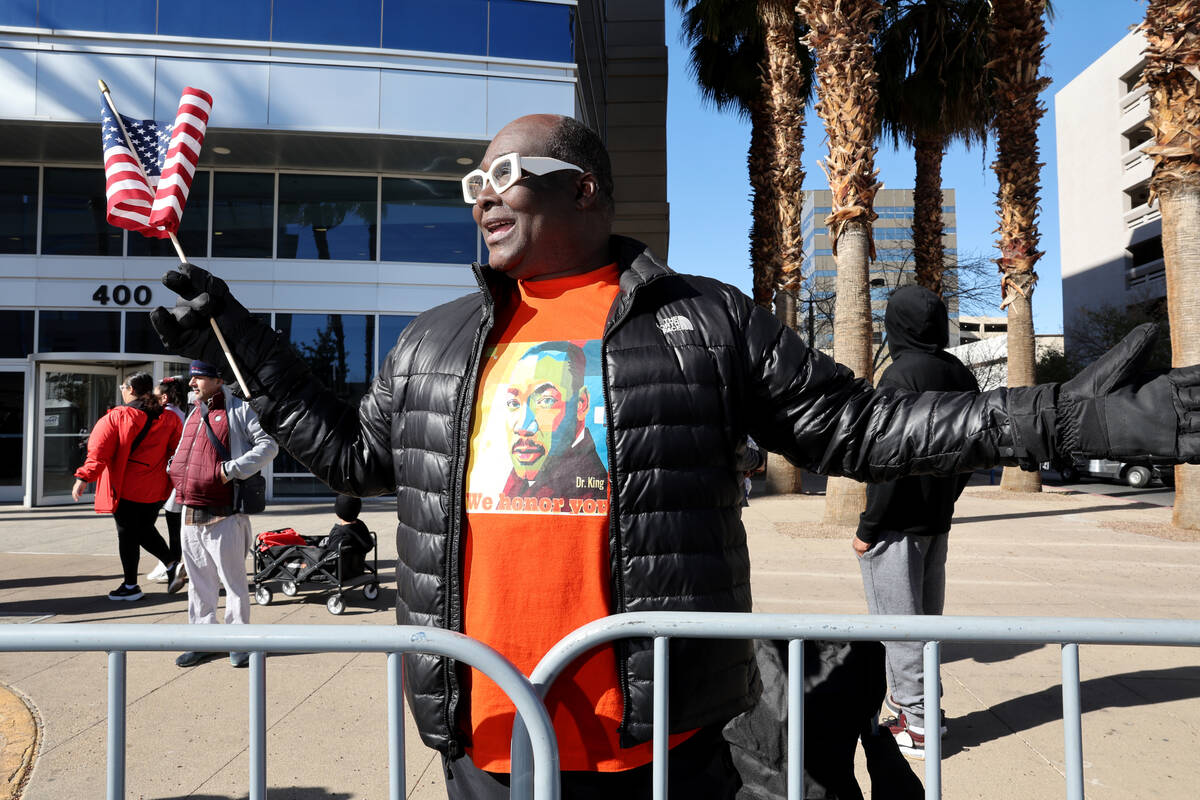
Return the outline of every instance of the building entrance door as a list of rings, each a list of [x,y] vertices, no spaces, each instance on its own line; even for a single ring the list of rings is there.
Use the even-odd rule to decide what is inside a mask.
[[[38,394],[37,438],[39,446],[35,501],[36,505],[54,505],[70,503],[75,470],[86,460],[88,438],[94,424],[111,408],[120,403],[118,369],[114,367],[47,363],[39,365],[37,378]],[[88,487],[89,495],[94,489],[94,484]]]
[[[102,361],[106,356],[100,355],[97,360],[101,363],[38,363],[35,380],[37,405],[35,411],[36,460],[34,470],[33,505],[57,505],[70,503],[75,470],[86,460],[88,438],[96,421],[122,401],[118,387],[125,377],[138,372],[146,372],[153,376],[186,369],[187,364],[165,358],[148,361]],[[95,486],[91,484],[80,502],[91,502]]]

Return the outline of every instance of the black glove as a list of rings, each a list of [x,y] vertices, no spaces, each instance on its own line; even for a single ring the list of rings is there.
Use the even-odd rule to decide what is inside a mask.
[[[210,322],[215,319],[248,385],[241,388],[252,396],[262,395],[266,389],[264,371],[265,363],[291,349],[280,347],[277,334],[266,324],[250,315],[246,308],[232,296],[226,283],[203,268],[183,262],[177,270],[168,271],[162,278],[163,284],[181,298],[170,312],[161,306],[151,311],[150,320],[168,351],[190,359],[198,359],[216,366],[226,384],[235,381],[236,377],[226,358]],[[266,369],[267,373],[278,373],[280,364],[274,364],[275,369]]]
[[[1200,366],[1176,368],[1163,373],[1140,372],[1159,334],[1156,324],[1148,323],[1135,328],[1117,345],[1074,378],[1061,385],[1057,402],[1056,427],[1058,452],[1121,460],[1146,459],[1162,463],[1200,463]]]

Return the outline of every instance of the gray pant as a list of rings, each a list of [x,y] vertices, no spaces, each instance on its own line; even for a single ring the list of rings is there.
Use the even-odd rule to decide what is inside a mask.
[[[195,624],[212,624],[216,622],[219,591],[223,584],[226,591],[225,624],[245,624],[249,622],[250,606],[246,567],[246,558],[252,539],[249,518],[243,514],[235,514],[210,524],[196,525],[183,524],[181,529],[182,553],[189,580],[188,587],[188,610],[189,622]]]
[[[859,561],[869,610],[871,614],[940,615],[944,607],[948,535],[927,536],[907,535],[889,531],[882,534]],[[903,710],[910,725],[924,728],[923,642],[889,641],[884,643],[886,648],[886,671],[893,701]]]

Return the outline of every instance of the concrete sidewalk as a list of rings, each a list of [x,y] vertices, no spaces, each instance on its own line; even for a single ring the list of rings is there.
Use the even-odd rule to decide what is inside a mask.
[[[1170,509],[1091,494],[1009,495],[989,486],[973,486],[963,495],[951,541],[947,614],[1183,618],[1200,619],[1200,538],[1169,528]],[[943,787],[946,798],[1059,797],[1064,793],[1059,647],[947,645],[943,649],[944,706],[951,731],[944,743]],[[1182,648],[1128,648],[1082,647],[1085,773],[1089,798],[1191,798],[1199,783],[1200,653]],[[268,661],[268,779],[272,797],[316,800],[387,797],[387,768],[384,658],[374,654],[272,656]],[[245,797],[247,778],[247,673],[219,660],[188,670],[175,668],[172,653],[132,653],[128,663],[128,796],[217,800]],[[108,622],[153,624],[186,622],[185,595],[167,596],[162,585],[142,583],[148,597],[138,603],[112,603],[104,595],[120,581],[112,520],[78,507],[31,510],[0,506],[0,623],[25,624]],[[103,797],[106,710],[105,657],[99,653],[0,654],[0,681],[26,696],[43,724],[42,739],[23,797],[29,800]],[[756,612],[866,613],[849,530],[819,525],[823,496],[755,497],[745,514],[752,553]],[[374,603],[353,592],[345,615],[332,617],[318,594],[304,593],[253,609],[253,622],[306,624],[391,624],[394,595],[390,578]],[[254,531],[289,526],[309,535],[325,533],[333,521],[328,505],[276,505],[253,521]],[[410,798],[442,798],[440,762],[421,746],[409,723],[407,776]],[[381,501],[368,503],[363,517],[380,536],[380,567],[386,578],[394,569],[394,506]]]

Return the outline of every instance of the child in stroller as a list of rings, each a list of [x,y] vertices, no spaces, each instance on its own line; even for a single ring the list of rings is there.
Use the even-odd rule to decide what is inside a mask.
[[[290,528],[263,532],[256,537],[254,582],[256,602],[260,605],[269,605],[273,596],[267,581],[277,581],[282,592],[288,597],[297,595],[303,583],[331,593],[325,605],[331,614],[339,615],[345,610],[344,591],[361,585],[365,599],[375,600],[379,594],[376,537],[358,517],[363,502],[358,498],[339,494],[335,501],[335,510],[338,520],[326,537],[303,537]],[[374,552],[374,557],[369,564],[366,557]]]

